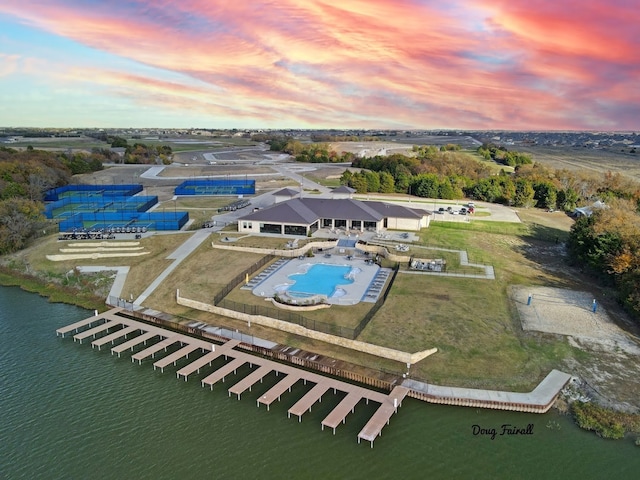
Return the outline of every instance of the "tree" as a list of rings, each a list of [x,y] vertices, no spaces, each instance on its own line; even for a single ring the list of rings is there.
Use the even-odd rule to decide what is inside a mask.
[[[579,199],[578,194],[573,188],[569,187],[565,190],[560,190],[557,194],[557,204],[560,209],[567,212],[573,211],[577,207],[577,203]]]
[[[367,193],[368,186],[367,181],[365,177],[362,173],[355,173],[351,178],[349,186],[355,189],[357,193]]]
[[[456,198],[455,194],[454,189],[449,179],[450,178],[446,178],[441,181],[438,190],[438,198],[445,199],[452,199]]]
[[[387,172],[379,172],[380,180],[380,187],[379,191],[382,193],[393,193],[395,190],[395,184],[393,176]]]
[[[353,174],[350,170],[346,169],[343,173],[340,178],[340,184],[343,185],[349,185],[350,181],[353,176]]]
[[[114,148],[126,148],[128,145],[127,140],[121,137],[109,137],[108,139],[111,143],[111,147]]]
[[[438,198],[439,188],[440,183],[437,175],[433,174],[421,174],[413,178],[411,185],[411,189],[414,195],[421,197],[432,198]]]
[[[554,184],[548,181],[541,182],[536,182],[532,185],[535,191],[534,199],[537,201],[536,206],[541,208],[554,209],[556,208],[557,198],[557,190]]]
[[[6,254],[20,249],[24,247],[28,239],[34,236],[44,222],[44,218],[41,212],[42,204],[34,201],[23,198],[11,198],[6,200],[0,201],[0,254]]]
[[[515,186],[515,195],[513,201],[514,206],[519,207],[523,207],[528,208],[534,204],[534,198],[535,192],[531,184],[531,182],[525,179],[517,179]]]
[[[364,175],[367,183],[367,192],[380,192],[380,178],[377,172],[368,171],[364,171]]]

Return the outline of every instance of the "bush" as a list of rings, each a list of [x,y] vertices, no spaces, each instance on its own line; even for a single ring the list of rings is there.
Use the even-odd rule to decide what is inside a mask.
[[[599,436],[604,438],[619,439],[624,437],[625,433],[625,427],[621,418],[624,414],[608,410],[592,403],[574,402],[571,409],[577,425],[584,429],[593,431]]]

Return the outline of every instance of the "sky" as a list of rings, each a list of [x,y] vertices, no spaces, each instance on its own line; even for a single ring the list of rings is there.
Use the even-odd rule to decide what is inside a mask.
[[[302,128],[640,131],[640,10],[634,0],[193,0],[0,0],[0,127],[22,127]]]

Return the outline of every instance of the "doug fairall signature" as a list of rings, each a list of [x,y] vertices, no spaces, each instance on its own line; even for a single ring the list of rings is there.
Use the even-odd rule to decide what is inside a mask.
[[[474,424],[471,428],[473,436],[485,436],[493,440],[498,436],[510,436],[533,435],[534,424],[529,424],[525,427],[520,427],[509,424],[503,424],[498,428],[488,428]]]

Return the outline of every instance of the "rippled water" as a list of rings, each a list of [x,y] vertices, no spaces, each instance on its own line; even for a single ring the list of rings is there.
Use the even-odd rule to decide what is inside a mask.
[[[225,389],[234,383],[232,377],[212,391],[200,387],[199,381],[207,372],[187,382],[176,380],[174,367],[155,372],[149,360],[141,365],[131,363],[128,355],[111,356],[108,349],[91,349],[90,342],[74,343],[71,337],[57,338],[54,330],[88,316],[92,313],[68,305],[50,304],[40,297],[12,288],[0,287],[0,478],[95,479],[152,478],[156,479],[241,478],[405,478],[634,478],[640,468],[640,451],[629,438],[623,441],[606,441],[576,428],[568,418],[551,413],[543,416],[430,405],[408,398],[371,450],[368,443],[358,444],[356,437],[376,407],[360,404],[333,436],[330,430],[321,431],[320,422],[342,398],[328,393],[301,421],[287,418],[286,410],[312,386],[297,385],[268,411],[256,407],[256,399],[277,381],[273,375],[238,399],[229,397]],[[504,425],[533,426],[533,435],[496,436],[473,434],[475,425],[486,430]]]

